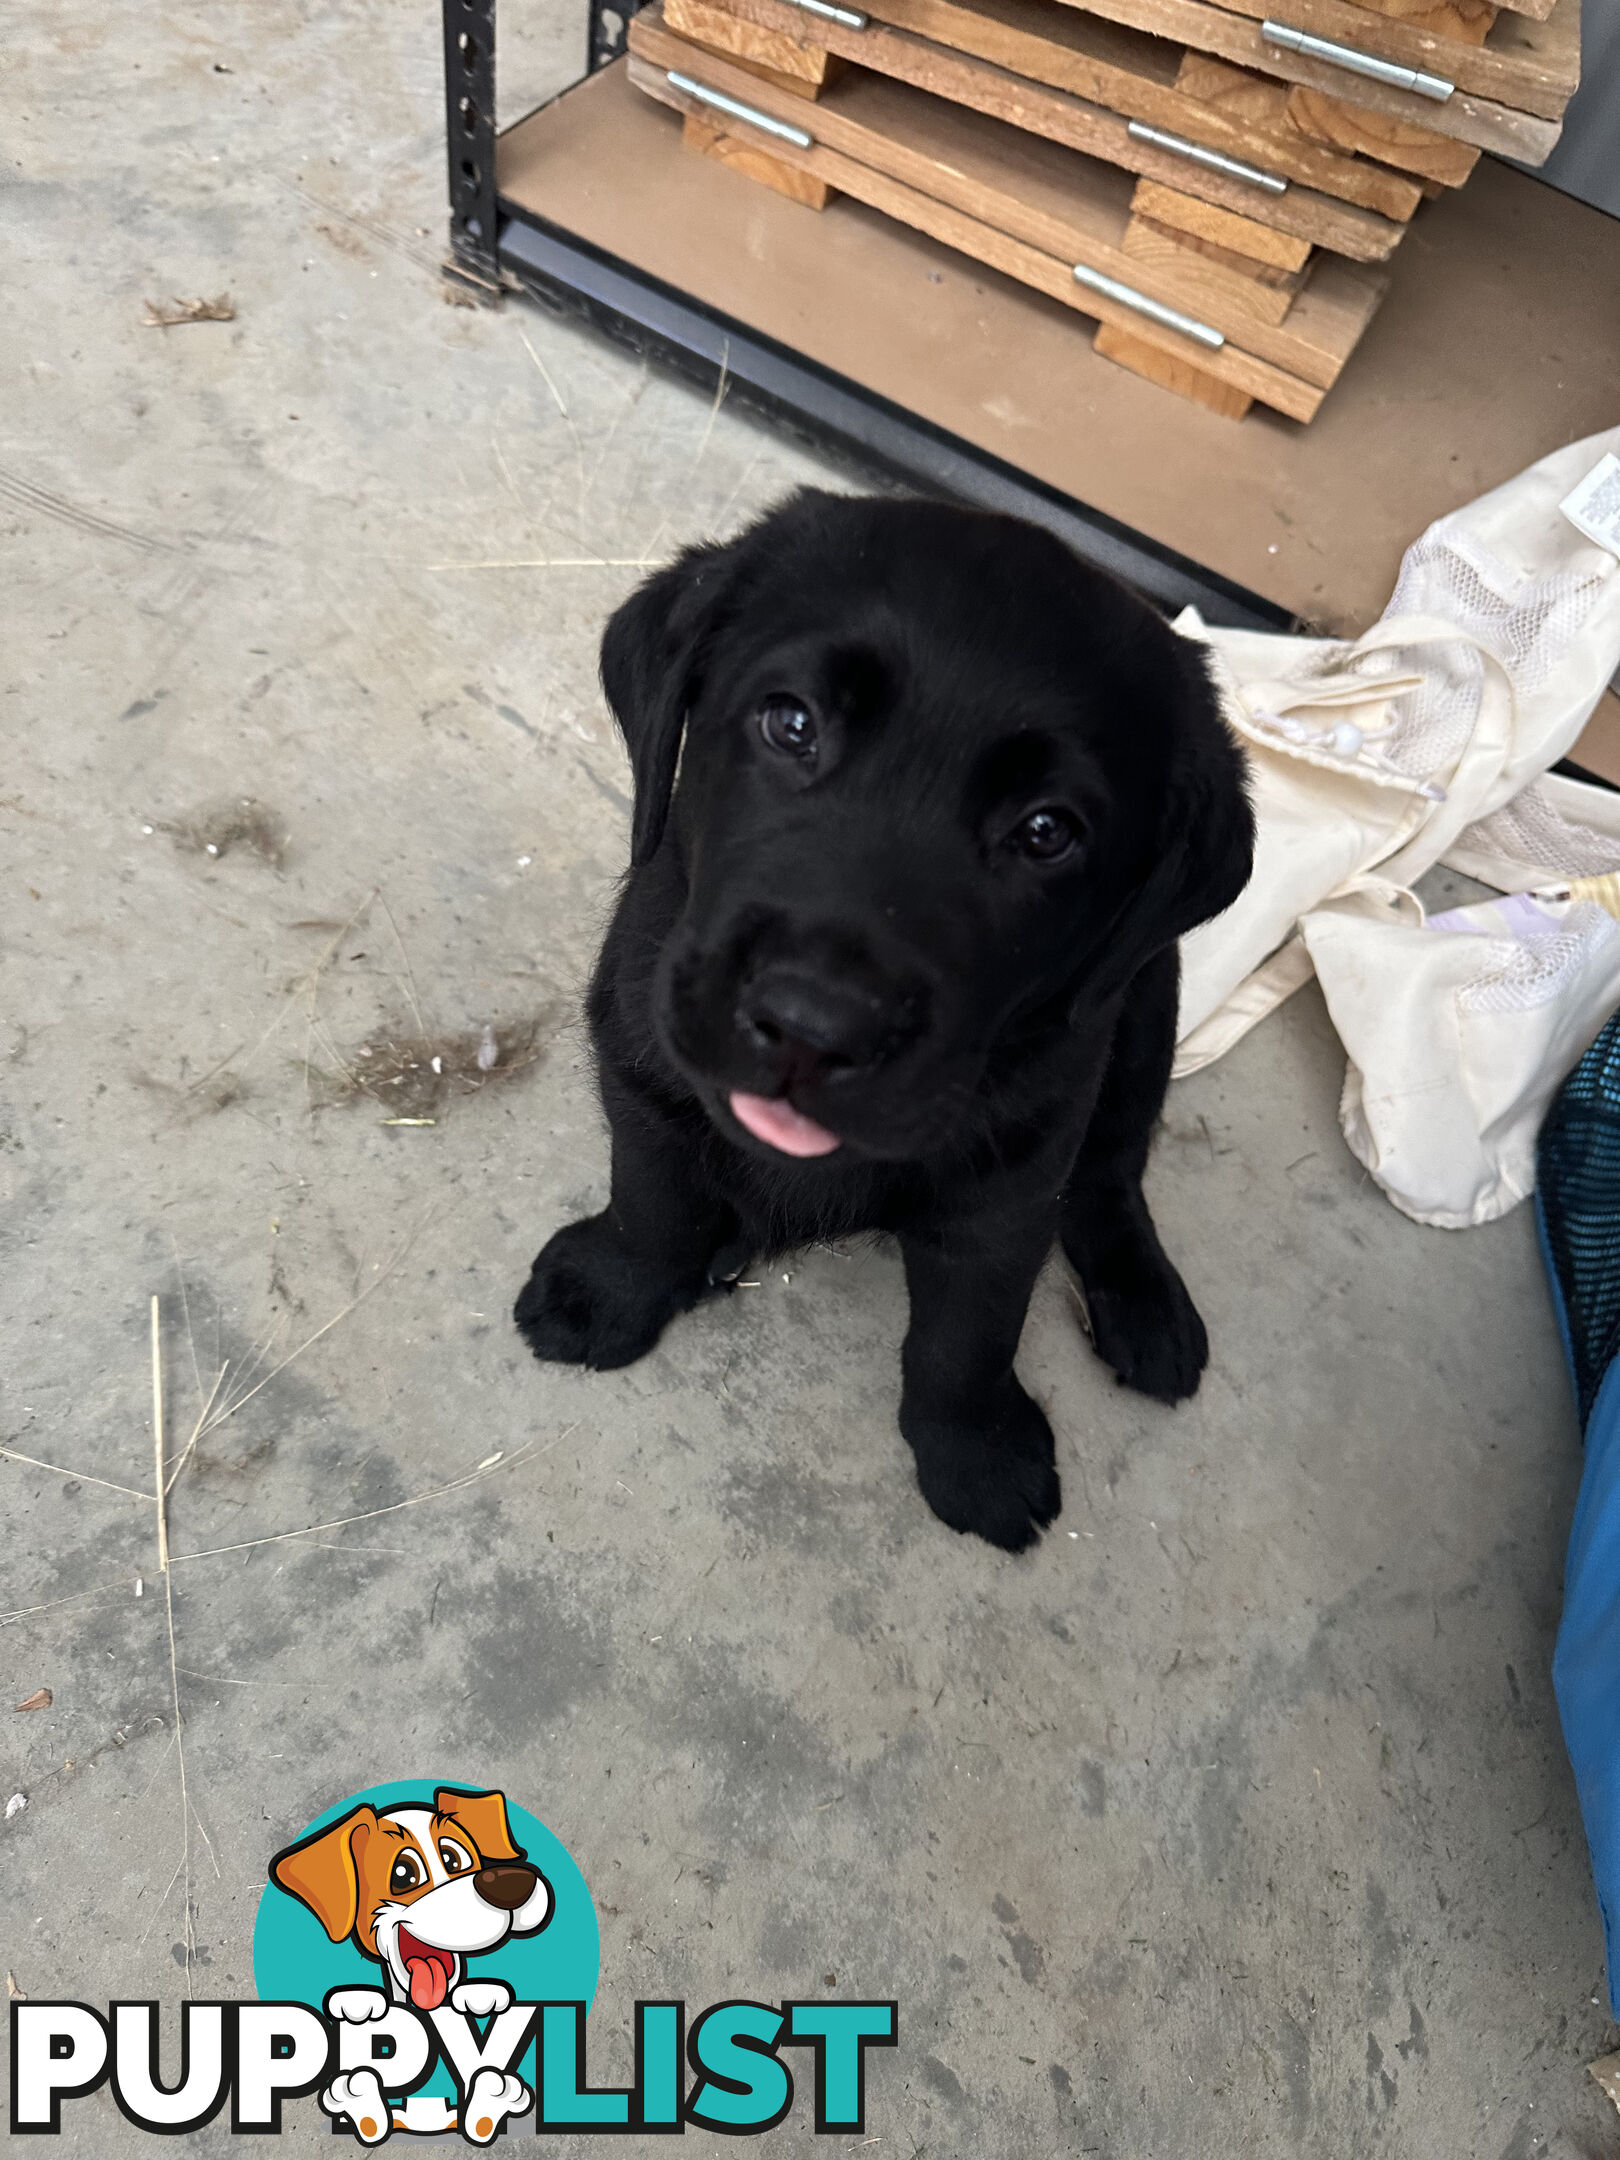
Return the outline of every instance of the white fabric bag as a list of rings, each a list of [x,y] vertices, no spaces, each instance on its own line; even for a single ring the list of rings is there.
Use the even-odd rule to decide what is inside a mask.
[[[1589,906],[1528,955],[1517,940],[1422,928],[1422,909],[1403,889],[1441,859],[1485,880],[1522,888],[1620,867],[1620,819],[1575,782],[1536,779],[1573,744],[1620,660],[1620,552],[1585,536],[1558,507],[1620,441],[1619,428],[1554,454],[1486,497],[1432,526],[1409,551],[1385,617],[1358,641],[1297,639],[1208,628],[1189,610],[1176,626],[1208,647],[1229,720],[1249,751],[1259,832],[1254,878],[1235,906],[1185,939],[1179,1075],[1211,1062],[1316,971],[1352,1059],[1340,1118],[1350,1144],[1397,1204],[1426,1221],[1459,1226],[1504,1212],[1529,1191],[1535,1129],[1546,1100],[1620,997],[1618,927]]]

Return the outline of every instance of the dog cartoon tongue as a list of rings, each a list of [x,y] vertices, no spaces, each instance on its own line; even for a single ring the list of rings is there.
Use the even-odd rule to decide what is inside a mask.
[[[734,1116],[753,1136],[784,1153],[799,1158],[814,1158],[836,1151],[841,1144],[839,1138],[793,1108],[783,1098],[767,1098],[738,1091],[731,1094],[728,1103]]]
[[[402,1927],[399,1934],[399,1951],[408,1976],[410,2000],[418,2011],[432,2011],[442,2004],[447,1994],[451,1975],[451,1964],[447,1953],[422,1943]]]

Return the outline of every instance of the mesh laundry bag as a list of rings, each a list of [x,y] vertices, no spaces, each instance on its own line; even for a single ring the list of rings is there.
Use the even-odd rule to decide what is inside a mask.
[[[1620,1565],[1620,1261],[1620,1021],[1611,1021],[1571,1074],[1542,1131],[1536,1205],[1542,1240],[1585,1433],[1585,1463],[1566,1556],[1564,1609],[1554,1659],[1554,1682],[1587,1832],[1605,1934],[1611,2006],[1620,2015]]]

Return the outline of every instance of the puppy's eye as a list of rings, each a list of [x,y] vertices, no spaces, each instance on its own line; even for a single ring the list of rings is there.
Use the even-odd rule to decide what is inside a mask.
[[[419,1857],[412,1851],[403,1851],[395,1861],[391,1871],[389,1885],[391,1892],[396,1895],[403,1895],[419,1887],[424,1878],[422,1866]]]
[[[1055,807],[1045,807],[1030,813],[1014,829],[1010,837],[1011,844],[1026,858],[1043,863],[1055,862],[1071,854],[1080,844],[1081,831],[1077,821],[1068,811]]]
[[[770,747],[802,760],[808,760],[816,756],[819,734],[817,722],[808,710],[793,698],[770,698],[760,709],[758,723],[762,737]]]
[[[472,1865],[469,1856],[454,1842],[447,1839],[441,1841],[439,1847],[439,1855],[448,1874],[454,1876],[464,1871]]]

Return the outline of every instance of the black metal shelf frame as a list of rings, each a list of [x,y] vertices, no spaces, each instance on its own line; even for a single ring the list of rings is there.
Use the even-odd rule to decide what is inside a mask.
[[[1299,626],[1284,609],[868,389],[499,195],[496,176],[495,0],[443,0],[451,272],[491,302],[514,288],[554,312],[565,314],[712,393],[724,382],[728,401],[758,414],[868,478],[1031,519],[1057,533],[1083,558],[1119,576],[1169,613],[1191,603],[1213,624],[1285,631]],[[628,15],[641,0],[589,0],[587,73],[610,63],[625,51]]]

